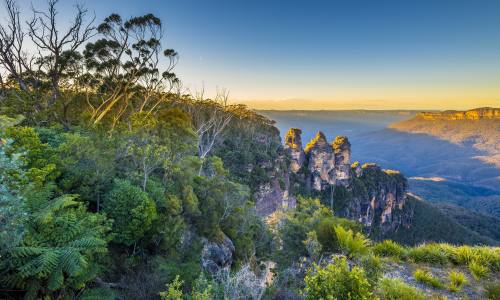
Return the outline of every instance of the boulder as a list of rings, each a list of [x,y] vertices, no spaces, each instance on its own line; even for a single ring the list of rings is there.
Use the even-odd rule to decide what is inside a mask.
[[[201,262],[202,266],[205,270],[211,274],[215,274],[223,269],[230,269],[233,259],[233,254],[235,250],[234,244],[224,233],[222,239],[219,241],[208,241],[205,238],[203,242],[204,244],[201,255]]]

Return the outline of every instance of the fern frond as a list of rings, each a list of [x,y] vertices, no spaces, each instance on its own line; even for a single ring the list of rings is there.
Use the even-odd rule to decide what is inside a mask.
[[[16,258],[23,258],[33,256],[40,255],[48,249],[41,247],[27,247],[23,246],[21,247],[16,247],[11,249],[10,254],[11,255]]]
[[[57,290],[62,287],[62,286],[64,282],[64,278],[63,273],[61,269],[57,269],[49,275],[47,286],[49,290],[53,291]]]
[[[91,237],[86,237],[70,242],[67,247],[77,248],[83,250],[97,248],[106,246],[106,242],[100,239]]]

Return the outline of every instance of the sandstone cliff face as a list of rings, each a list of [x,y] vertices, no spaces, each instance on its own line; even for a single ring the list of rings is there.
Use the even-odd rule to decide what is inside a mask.
[[[295,173],[299,171],[303,164],[305,159],[305,154],[303,150],[302,145],[301,135],[302,131],[296,128],[290,128],[286,135],[285,140],[285,145],[284,147],[289,156],[290,162],[290,171]]]
[[[383,170],[375,164],[366,164],[362,166],[362,175],[355,179],[352,185],[348,190],[348,200],[343,208],[336,212],[338,215],[360,221],[374,237],[381,237],[396,230],[402,226],[409,226],[412,216],[403,210],[407,197],[406,195],[408,187],[406,178],[400,172],[389,170]]]
[[[335,175],[337,184],[345,186],[349,185],[351,167],[350,162],[351,149],[351,145],[348,140],[346,136],[337,136],[332,145],[334,151],[335,163]]]
[[[351,144],[346,136],[338,136],[330,143],[322,132],[318,132],[316,136],[303,149],[300,129],[293,128],[288,131],[284,141],[283,154],[279,156],[273,161],[269,161],[261,168],[266,170],[269,180],[259,185],[254,194],[257,212],[263,216],[267,216],[277,211],[295,206],[295,195],[301,195],[319,198],[325,205],[332,207],[336,215],[361,222],[373,238],[382,237],[387,234],[395,231],[402,226],[409,226],[412,217],[411,212],[403,210],[406,200],[407,182],[404,176],[397,171],[383,170],[375,164],[366,164],[362,166],[357,162],[351,165]]]
[[[286,176],[287,187],[296,187],[293,192],[320,198],[322,202],[333,208],[336,215],[359,221],[364,225],[374,238],[383,236],[396,230],[402,226],[408,226],[411,221],[411,213],[403,211],[408,186],[406,178],[400,172],[389,170],[383,170],[375,164],[366,164],[362,166],[357,162],[351,165],[351,145],[346,136],[337,136],[331,144],[322,132],[318,132],[302,151],[301,146],[300,130],[291,128],[285,139],[285,148],[287,148],[291,167],[289,173],[293,176]],[[302,152],[306,153],[304,159],[297,159]]]
[[[332,147],[331,146],[326,139],[325,135],[320,130],[315,137],[306,147],[305,152],[307,155],[308,170],[310,174],[308,182],[314,190],[323,190],[330,185],[335,184],[335,159]]]
[[[455,111],[433,112],[422,112],[417,114],[416,117],[426,120],[469,120],[492,119],[500,119],[500,109],[496,108],[487,108],[479,108],[466,111]]]

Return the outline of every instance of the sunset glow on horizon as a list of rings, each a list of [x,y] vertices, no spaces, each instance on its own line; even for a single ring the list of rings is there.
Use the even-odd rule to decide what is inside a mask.
[[[161,1],[157,0],[129,1],[92,0],[86,0],[84,5],[96,15],[97,24],[112,12],[125,16],[152,13],[161,18],[165,32],[164,45],[177,51],[181,59],[174,71],[181,80],[186,91],[205,89],[207,96],[213,95],[218,87],[228,89],[232,102],[243,103],[254,109],[411,109],[421,110],[468,109],[485,106],[500,107],[500,1],[492,0],[469,1],[465,0],[381,1],[235,1],[224,0],[204,1]],[[29,17],[32,3],[34,7],[43,7],[45,0],[19,0],[21,11]],[[60,1],[60,14],[71,13],[76,1]],[[0,10],[0,18],[5,18],[4,12]]]

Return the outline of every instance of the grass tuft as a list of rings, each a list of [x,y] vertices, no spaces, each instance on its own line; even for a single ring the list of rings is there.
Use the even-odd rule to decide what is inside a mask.
[[[413,274],[414,278],[418,281],[436,288],[442,288],[443,286],[444,285],[427,270],[418,268]]]

